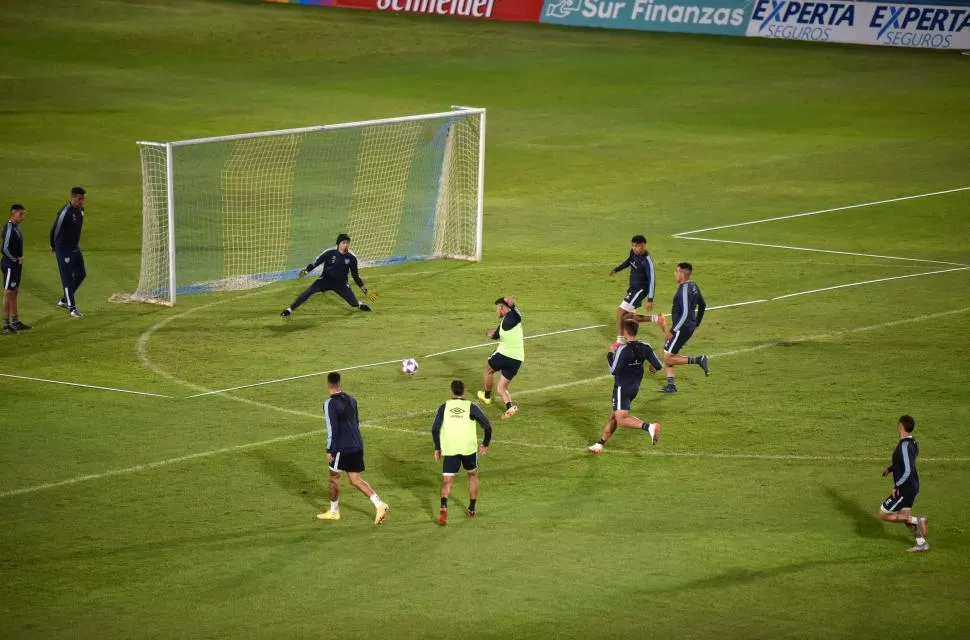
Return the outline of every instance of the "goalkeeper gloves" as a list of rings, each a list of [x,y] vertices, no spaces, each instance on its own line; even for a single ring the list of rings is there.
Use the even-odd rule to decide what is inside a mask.
[[[362,291],[365,295],[365,297],[368,301],[373,302],[378,299],[378,293],[375,291],[371,291],[367,288],[363,286]]]
[[[313,264],[309,263],[306,268],[303,269],[299,272],[298,277],[300,278],[304,278],[313,268]]]

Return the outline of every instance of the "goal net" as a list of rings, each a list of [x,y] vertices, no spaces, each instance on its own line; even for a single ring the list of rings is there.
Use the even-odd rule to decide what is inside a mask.
[[[162,143],[139,142],[143,182],[143,229],[141,271],[136,292],[113,296],[114,300],[174,304],[178,294],[246,289],[297,276],[299,270],[334,242],[338,233],[347,232],[353,239],[352,249],[362,265],[382,265],[406,261],[442,258],[480,260],[484,166],[485,109],[454,107],[452,111],[387,119]]]

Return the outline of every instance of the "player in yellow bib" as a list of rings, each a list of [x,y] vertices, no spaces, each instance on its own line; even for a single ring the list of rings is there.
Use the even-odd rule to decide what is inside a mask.
[[[496,313],[502,319],[497,329],[486,331],[486,337],[499,340],[499,346],[487,360],[484,372],[484,390],[478,392],[477,397],[486,405],[490,405],[495,371],[501,372],[498,387],[499,394],[505,404],[505,410],[501,419],[509,419],[518,411],[518,407],[513,404],[508,389],[510,383],[517,373],[524,359],[524,338],[521,315],[512,296],[506,296],[495,301]]]
[[[451,385],[452,398],[439,407],[432,426],[432,434],[435,448],[434,455],[436,461],[443,460],[443,478],[440,495],[441,503],[438,519],[438,524],[447,525],[448,498],[454,478],[462,467],[467,471],[469,478],[469,504],[467,513],[470,518],[475,516],[479,484],[478,479],[478,454],[486,455],[491,438],[492,430],[488,419],[477,405],[464,399],[465,386],[461,380],[452,380]],[[478,443],[476,422],[484,429],[484,438],[480,446]]]

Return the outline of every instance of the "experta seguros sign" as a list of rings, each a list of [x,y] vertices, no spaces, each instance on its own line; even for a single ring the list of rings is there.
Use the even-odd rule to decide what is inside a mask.
[[[746,34],[750,36],[796,40],[823,41],[877,45],[946,49],[951,48],[970,49],[970,7],[902,4],[898,3],[777,0],[756,0]]]

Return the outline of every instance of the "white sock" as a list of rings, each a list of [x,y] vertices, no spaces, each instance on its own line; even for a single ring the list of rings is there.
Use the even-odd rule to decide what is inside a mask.
[[[372,502],[376,508],[378,506],[382,503],[379,497],[376,493],[375,493],[370,496],[371,503]]]
[[[915,541],[917,545],[922,545],[926,544],[926,542],[925,538],[921,537],[917,537],[916,536]]]
[[[334,500],[330,501],[330,511],[335,513],[340,511],[339,510],[339,500]]]
[[[616,341],[617,343],[621,343],[624,341],[624,337],[622,335],[618,335]]]
[[[918,517],[913,516],[909,518],[909,520],[910,524],[917,525],[918,523]]]

